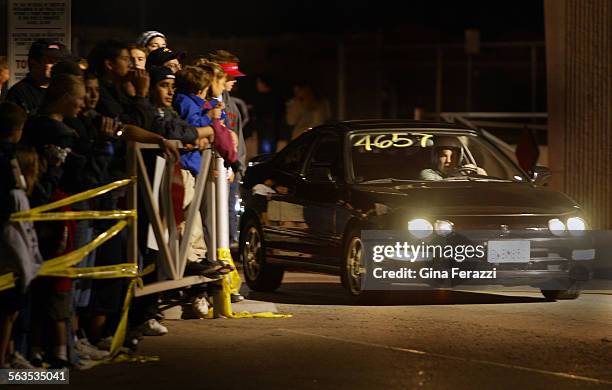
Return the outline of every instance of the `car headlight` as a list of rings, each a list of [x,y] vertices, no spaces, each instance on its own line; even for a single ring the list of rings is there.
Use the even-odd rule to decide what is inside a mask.
[[[568,230],[570,234],[576,236],[583,235],[585,230],[586,230],[586,223],[582,218],[578,217],[572,217],[567,219],[566,225]]]
[[[448,236],[453,230],[453,223],[449,221],[445,220],[437,220],[434,225],[434,229],[438,235],[442,236],[443,237]]]
[[[433,228],[432,224],[428,221],[424,219],[419,218],[417,219],[413,219],[408,222],[408,229],[411,234],[415,237],[421,239],[428,237],[433,232]]]
[[[548,221],[548,225],[549,229],[553,235],[559,236],[563,236],[565,232],[566,226],[560,219],[556,218]]]

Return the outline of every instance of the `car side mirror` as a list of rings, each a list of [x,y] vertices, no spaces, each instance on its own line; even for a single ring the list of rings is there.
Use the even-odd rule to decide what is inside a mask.
[[[335,181],[332,175],[330,167],[312,167],[308,172],[306,176],[306,180],[317,183],[331,183]]]
[[[542,166],[535,166],[531,174],[531,179],[532,183],[539,186],[543,186],[547,185],[550,180],[552,176],[550,169],[546,167]]]

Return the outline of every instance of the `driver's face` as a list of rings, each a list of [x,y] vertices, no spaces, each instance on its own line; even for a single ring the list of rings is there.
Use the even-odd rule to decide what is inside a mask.
[[[454,167],[455,163],[455,156],[453,156],[453,151],[449,149],[441,149],[438,154],[438,171],[446,174]]]

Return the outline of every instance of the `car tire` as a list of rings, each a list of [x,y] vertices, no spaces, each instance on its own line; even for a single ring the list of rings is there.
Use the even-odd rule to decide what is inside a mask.
[[[541,289],[541,293],[542,293],[544,297],[550,300],[571,300],[576,299],[580,296],[581,292],[580,285],[577,283],[573,283],[568,289],[564,290],[549,290]]]
[[[260,224],[254,219],[249,219],[245,224],[241,230],[239,245],[240,256],[242,261],[244,277],[249,288],[255,291],[264,292],[271,292],[277,289],[281,285],[284,273],[284,268],[268,264],[265,257],[265,245]]]
[[[368,294],[361,289],[361,275],[364,266],[363,262],[364,252],[363,243],[361,239],[361,229],[353,228],[346,233],[344,240],[344,246],[342,262],[341,282],[350,295],[354,297],[363,297]]]

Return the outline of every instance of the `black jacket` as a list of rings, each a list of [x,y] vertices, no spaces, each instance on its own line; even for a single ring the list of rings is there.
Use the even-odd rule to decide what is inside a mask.
[[[153,118],[152,112],[153,112],[152,106],[149,101],[145,98],[137,96],[133,97],[128,95],[122,90],[118,88],[113,84],[100,79],[100,99],[96,108],[96,111],[103,115],[120,121],[124,124],[131,124],[149,130],[151,129]]]
[[[38,86],[29,73],[27,76],[9,89],[6,95],[6,100],[15,103],[24,109],[29,116],[35,115],[43,102],[45,94],[45,89]]]
[[[79,136],[75,130],[64,123],[53,119],[45,115],[31,117],[26,123],[21,143],[36,147],[41,159],[46,157],[45,145],[53,145],[73,150],[68,155],[65,162],[58,166],[48,166],[46,171],[42,173],[30,199],[33,206],[49,203],[55,189],[60,189],[66,192],[76,192],[82,188],[83,171],[87,161],[86,157],[77,153],[75,149]]]

